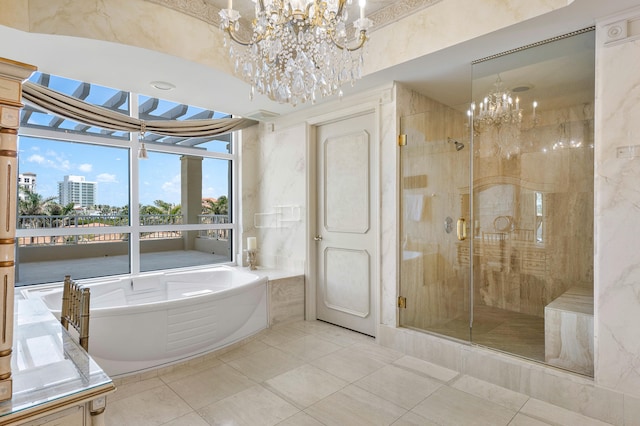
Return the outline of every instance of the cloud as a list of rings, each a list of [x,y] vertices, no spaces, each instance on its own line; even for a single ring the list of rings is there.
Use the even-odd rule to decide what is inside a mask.
[[[117,175],[106,173],[102,173],[97,176],[97,182],[106,183],[116,183],[118,182],[116,176]]]
[[[85,163],[78,166],[78,168],[81,172],[85,172],[86,173],[91,172],[93,167],[92,164]]]
[[[59,154],[52,150],[48,150],[44,155],[38,154],[33,154],[28,157],[27,162],[36,163],[46,168],[50,168],[66,172],[71,169],[71,165],[69,161],[64,156]]]
[[[204,197],[215,198],[219,197],[220,194],[218,192],[216,188],[212,187],[203,188],[202,192],[203,196]]]
[[[169,181],[164,182],[161,186],[162,189],[165,193],[170,194],[180,194],[181,188],[181,178],[180,174],[178,174],[175,176]]]
[[[45,162],[45,158],[42,156],[37,154],[33,154],[26,160],[29,162],[37,163],[40,164],[44,164]]]

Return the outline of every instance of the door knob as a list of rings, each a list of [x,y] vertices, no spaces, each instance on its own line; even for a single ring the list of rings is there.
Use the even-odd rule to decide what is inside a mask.
[[[320,235],[318,235],[314,237],[314,241],[322,241],[323,239],[324,238]]]

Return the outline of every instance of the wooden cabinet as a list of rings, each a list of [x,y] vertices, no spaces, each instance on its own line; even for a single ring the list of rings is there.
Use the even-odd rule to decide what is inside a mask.
[[[56,413],[45,416],[36,420],[27,420],[22,423],[17,423],[26,426],[86,426],[85,419],[85,410],[84,406],[73,406],[75,407],[68,408]]]

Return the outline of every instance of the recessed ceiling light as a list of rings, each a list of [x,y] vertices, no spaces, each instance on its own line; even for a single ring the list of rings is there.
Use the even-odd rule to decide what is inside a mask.
[[[513,88],[511,91],[517,93],[524,92],[529,90],[533,87],[530,85],[525,84],[523,85],[518,85],[518,86]]]
[[[168,91],[174,89],[176,86],[168,82],[162,81],[153,81],[149,84],[154,88],[159,90]]]

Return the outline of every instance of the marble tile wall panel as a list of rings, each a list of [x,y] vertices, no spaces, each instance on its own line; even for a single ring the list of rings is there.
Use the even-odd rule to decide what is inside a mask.
[[[596,345],[595,377],[598,384],[627,393],[635,398],[640,397],[640,334],[637,329],[640,318],[640,252],[637,248],[640,223],[637,219],[640,212],[640,192],[637,185],[640,180],[640,157],[618,158],[617,148],[637,145],[640,138],[640,75],[636,72],[640,67],[640,41],[637,26],[627,25],[628,21],[640,19],[640,9],[635,8],[625,14],[599,23],[597,29],[596,56],[596,122],[595,185],[596,191],[595,218],[595,272],[596,292],[595,297]],[[622,26],[629,29],[629,38],[607,44],[607,38]]]
[[[398,122],[396,115],[396,102],[398,88],[396,84],[392,101],[381,105],[380,128],[380,158],[385,160],[381,161],[380,170],[380,222],[381,233],[380,238],[380,257],[381,267],[380,272],[381,282],[380,323],[395,326],[397,319],[397,309],[396,304],[398,293],[397,287],[398,283],[398,209],[397,164],[398,154],[397,137],[399,133]]]
[[[480,232],[495,232],[494,219],[500,215],[514,216],[514,228],[535,230],[534,204],[534,191],[543,192],[543,244],[538,244],[535,253],[526,247],[517,248],[508,243],[505,249],[511,264],[504,263],[498,271],[487,271],[478,276],[475,285],[482,288],[481,301],[485,304],[542,317],[546,305],[575,285],[593,286],[593,164],[594,160],[593,137],[593,103],[587,103],[546,111],[538,116],[539,122],[535,127],[523,129],[519,146],[521,154],[508,158],[501,157],[497,142],[498,137],[490,132],[482,132],[474,140],[477,153],[474,180],[480,186],[476,201]],[[492,185],[506,180],[518,183],[517,199],[521,201],[514,205],[499,205],[492,201]],[[504,291],[494,283],[510,283],[509,291]],[[531,259],[541,263],[541,267],[531,268]],[[486,264],[486,256],[481,256],[481,270]],[[563,148],[557,150],[559,141],[566,141]],[[509,199],[508,194],[504,190],[501,199]]]
[[[393,349],[403,353],[407,353],[406,338],[407,334],[399,331],[399,329],[394,326],[384,325],[384,324],[379,327],[378,334],[376,338],[377,341],[381,346]]]
[[[545,361],[552,365],[589,376],[593,376],[593,315],[545,307]]]
[[[307,194],[306,183],[306,147],[307,133],[305,124],[300,124],[293,127],[272,132],[268,126],[261,125],[257,135],[249,134],[247,142],[243,144],[243,236],[256,236],[258,245],[258,265],[270,268],[284,269],[304,274],[306,247],[306,198]],[[276,214],[280,206],[295,206],[300,208],[299,220],[289,221],[279,221],[264,227],[255,227],[255,214]]]
[[[462,359],[458,344],[454,342],[440,337],[411,330],[405,329],[405,354],[412,356],[455,370],[460,371],[462,364]]]
[[[584,193],[558,194],[558,198],[568,204],[551,210],[546,225],[552,229],[557,228],[555,250],[549,258],[556,267],[542,282],[531,282],[535,277],[527,273],[503,278],[516,284],[515,291],[507,293],[512,300],[498,300],[493,305],[542,316],[544,305],[566,290],[570,285],[592,283],[591,253],[590,249],[591,233],[582,231],[593,229],[592,212],[593,197],[589,192]],[[592,128],[591,121],[592,105],[582,105],[561,110],[546,112],[547,135],[542,142],[555,138],[559,124],[569,120],[575,120],[564,127],[571,137],[583,143],[586,148],[579,150],[564,150],[544,159],[554,173],[541,180],[539,165],[543,159],[536,157],[541,141],[536,139],[537,145],[525,152],[518,158],[499,166],[493,148],[483,155],[487,158],[480,158],[478,169],[487,171],[488,176],[478,175],[479,181],[490,177],[495,170],[504,169],[507,175],[525,180],[529,179],[544,186],[562,185],[565,192],[585,187],[585,191],[592,191],[591,178],[587,171],[591,169],[593,161],[593,152],[589,146],[593,137],[584,129]],[[458,189],[462,184],[457,184],[444,203],[443,211],[437,206],[444,202],[435,197],[426,204],[424,220],[419,222],[405,221],[403,234],[400,240],[407,243],[410,249],[421,250],[424,245],[437,241],[439,246],[437,251],[445,253],[445,259],[455,259],[455,246],[447,247],[447,240],[439,237],[442,233],[438,226],[431,231],[423,225],[433,217],[459,214]],[[403,173],[410,175],[422,173],[429,169],[428,187],[443,188],[456,179],[450,172],[462,170],[466,165],[456,161],[459,157],[443,148],[443,154],[451,156],[425,165],[435,148],[431,147],[428,154],[408,156],[415,159],[414,164],[405,164]],[[456,118],[447,116],[445,111],[438,113],[438,104],[399,85],[398,89],[397,110],[402,122],[414,121],[415,115],[422,111],[427,111],[430,118],[436,117],[434,121],[444,123],[456,123]],[[441,130],[460,139],[456,132],[464,132],[464,125]],[[438,133],[431,123],[417,133],[432,135]],[[442,307],[442,298],[438,298],[436,305],[426,310],[438,317],[437,310]],[[416,322],[409,324],[423,329],[425,324]],[[466,302],[460,296],[448,300]],[[542,290],[534,290],[542,283],[546,283]],[[455,317],[454,313],[450,312],[443,317]],[[444,286],[451,290],[451,280]],[[568,215],[569,211],[582,213]],[[416,149],[409,144],[407,150]],[[416,268],[407,267],[408,272]],[[567,218],[575,223],[567,223]],[[537,171],[534,179],[534,167]],[[438,165],[443,165],[441,172]],[[452,263],[445,261],[445,265]]]
[[[240,169],[241,180],[240,185],[242,189],[241,194],[242,207],[241,205],[242,236],[240,235],[242,249],[246,248],[246,237],[256,237],[256,230],[254,226],[254,216],[259,207],[258,202],[258,195],[259,187],[258,182],[259,175],[254,172],[258,169],[260,142],[260,134],[265,126],[261,124],[241,131],[241,150],[240,154],[241,160]],[[238,263],[247,266],[246,257],[241,251],[238,255]]]
[[[552,365],[586,375],[593,376],[594,356],[594,349],[593,288],[574,286],[550,303],[545,308],[544,326],[545,346],[545,361]]]
[[[528,374],[523,374],[520,391],[530,396],[579,413],[616,425],[622,425],[624,413],[623,400],[623,394],[598,386],[591,380],[584,377],[534,364],[527,370]]]
[[[477,378],[503,387],[514,391],[521,392],[523,377],[527,375],[526,367],[523,371],[523,365],[511,356],[499,353],[494,353],[488,357],[486,351],[469,346],[461,348],[462,356],[462,372]]]
[[[269,292],[269,318],[270,326],[281,323],[297,320],[304,320],[305,285],[303,275],[295,277],[269,280],[268,284]]]

